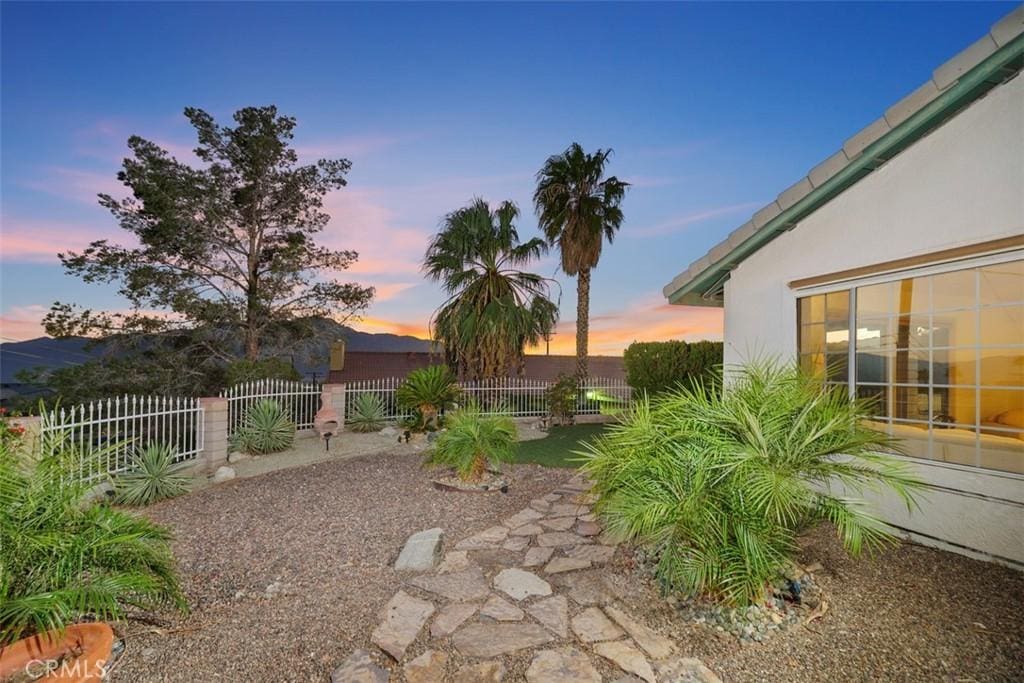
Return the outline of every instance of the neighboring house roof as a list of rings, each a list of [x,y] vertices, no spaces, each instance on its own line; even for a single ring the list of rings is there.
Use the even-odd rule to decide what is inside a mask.
[[[989,33],[934,71],[931,79],[888,109],[884,115],[847,140],[840,150],[810,170],[806,176],[779,194],[776,200],[754,213],[753,217],[672,280],[662,291],[671,304],[722,306],[724,285],[734,267],[780,234],[792,228],[803,219],[950,118],[994,87],[1016,76],[1024,65],[1024,5],[1020,5],[992,27]]]
[[[392,378],[403,378],[412,370],[444,362],[441,355],[418,352],[360,352],[346,351],[344,369],[330,371],[328,381],[333,383]],[[526,355],[522,378],[541,381],[553,381],[561,374],[576,374],[576,356],[554,356]],[[596,378],[626,379],[623,357],[600,356],[588,356],[589,375]]]

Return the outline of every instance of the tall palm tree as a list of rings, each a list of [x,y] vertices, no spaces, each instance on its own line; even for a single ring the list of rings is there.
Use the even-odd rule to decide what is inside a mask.
[[[587,364],[589,321],[589,299],[591,271],[598,264],[604,240],[611,243],[623,220],[623,214],[620,205],[629,184],[612,176],[604,178],[605,168],[612,150],[599,149],[593,154],[587,154],[578,143],[573,143],[561,154],[549,157],[538,174],[534,201],[541,228],[550,244],[558,246],[561,254],[561,266],[566,274],[577,277],[577,374],[581,379],[587,376]]]
[[[514,203],[506,201],[493,211],[483,199],[476,198],[468,205],[449,214],[442,220],[440,232],[434,237],[426,252],[424,270],[429,278],[442,284],[449,298],[435,313],[432,322],[434,338],[443,344],[448,362],[460,372],[475,378],[486,378],[507,376],[521,369],[525,346],[538,343],[551,332],[557,320],[558,306],[551,298],[551,279],[518,269],[547,252],[546,242],[538,237],[521,244],[515,224],[520,212]]]

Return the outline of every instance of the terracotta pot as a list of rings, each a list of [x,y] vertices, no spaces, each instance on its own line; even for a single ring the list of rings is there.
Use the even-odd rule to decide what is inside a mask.
[[[53,631],[20,640],[0,649],[0,680],[25,672],[36,674],[49,670],[40,680],[50,681],[85,682],[102,681],[109,661],[113,644],[113,632],[106,623],[83,623],[68,626],[62,636]],[[78,656],[66,656],[73,651],[81,652]]]

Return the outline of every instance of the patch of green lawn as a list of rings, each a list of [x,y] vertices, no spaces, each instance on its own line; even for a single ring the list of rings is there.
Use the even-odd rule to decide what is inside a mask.
[[[601,434],[606,426],[602,424],[582,424],[552,428],[547,437],[518,443],[515,463],[533,463],[548,467],[578,467],[580,463],[572,451],[579,450],[581,442],[591,439]]]

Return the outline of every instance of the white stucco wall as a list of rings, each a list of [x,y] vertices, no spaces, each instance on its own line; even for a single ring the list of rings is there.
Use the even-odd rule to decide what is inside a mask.
[[[725,289],[725,361],[732,364],[757,355],[792,357],[796,349],[796,298],[801,294],[788,288],[789,281],[1001,238],[1024,234],[1024,77],[1019,76],[978,101],[740,264],[732,273]],[[940,539],[1024,565],[1024,477],[973,471],[915,461],[922,477],[935,485],[920,511],[909,516],[890,500],[879,501],[891,522],[920,535],[919,540]]]

